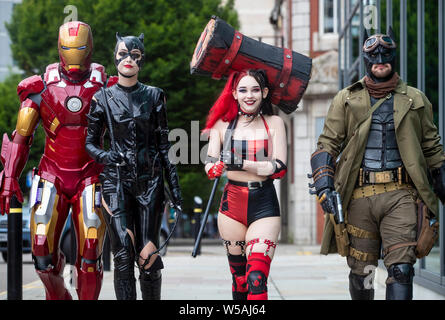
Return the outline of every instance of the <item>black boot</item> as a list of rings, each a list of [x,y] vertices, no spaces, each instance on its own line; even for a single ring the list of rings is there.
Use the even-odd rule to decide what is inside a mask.
[[[146,270],[140,270],[140,278],[139,276],[140,283],[140,287],[142,295],[143,300],[161,300],[161,293],[162,277],[161,270],[164,266],[162,260],[160,256],[158,256],[154,262],[151,267]]]
[[[135,278],[131,279],[118,279],[116,278],[116,274],[115,272],[114,281],[114,287],[117,301],[118,300],[136,300],[136,287],[135,282],[136,282]]]
[[[114,254],[114,287],[117,300],[136,300],[136,280],[134,274],[134,255],[131,247],[123,247]]]
[[[367,277],[371,277],[368,275],[363,276],[355,274],[351,271],[349,275],[349,289],[352,301],[353,300],[374,300],[374,289],[372,288],[368,288],[370,289],[365,288],[365,282]]]
[[[157,270],[152,272],[145,272],[141,273],[140,278],[140,287],[142,295],[142,300],[161,300],[161,293],[162,277],[161,270]]]
[[[413,285],[414,269],[412,264],[403,263],[401,264],[395,264],[391,265],[388,269],[388,277],[386,281],[386,300],[412,300],[413,296]]]

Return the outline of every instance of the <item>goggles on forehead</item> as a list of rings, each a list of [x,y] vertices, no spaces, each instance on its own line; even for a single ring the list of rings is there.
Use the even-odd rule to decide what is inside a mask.
[[[379,44],[387,48],[388,48],[392,49],[397,47],[393,39],[387,35],[373,35],[368,38],[365,42],[363,46],[363,51],[365,52],[369,52],[374,50]]]

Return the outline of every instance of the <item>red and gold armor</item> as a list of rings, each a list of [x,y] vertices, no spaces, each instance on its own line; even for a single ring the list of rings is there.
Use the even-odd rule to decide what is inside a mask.
[[[58,47],[62,70],[68,72],[82,73],[88,70],[91,62],[91,58],[93,47],[93,41],[91,29],[87,24],[79,22],[67,22],[59,28],[59,36]]]
[[[1,157],[4,168],[0,175],[0,209],[2,213],[9,212],[9,199],[15,194],[19,201],[24,201],[17,181],[26,163],[34,131],[40,121],[46,134],[45,149],[38,168],[33,177],[30,198],[32,250],[36,270],[45,287],[47,299],[71,299],[71,295],[64,285],[63,274],[65,259],[59,248],[59,241],[67,218],[71,209],[77,240],[77,256],[75,272],[76,288],[79,299],[97,299],[101,290],[103,272],[100,260],[106,227],[100,208],[100,192],[98,176],[103,166],[94,161],[85,151],[85,141],[87,129],[87,117],[93,95],[105,84],[112,85],[118,78],[112,77],[108,81],[103,66],[90,62],[92,39],[90,27],[82,22],[70,22],[60,27],[59,44],[61,62],[48,65],[43,76],[33,76],[22,81],[18,86],[17,91],[21,101],[16,128],[10,141],[4,134]],[[71,53],[63,52],[63,46],[80,52]],[[85,44],[86,48],[77,50]],[[80,72],[84,75],[79,79]]]

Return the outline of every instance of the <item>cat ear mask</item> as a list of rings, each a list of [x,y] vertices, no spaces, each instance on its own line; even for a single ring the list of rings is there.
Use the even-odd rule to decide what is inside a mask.
[[[134,36],[124,36],[126,37],[121,36],[119,32],[116,32],[116,44],[114,53],[115,59],[115,63],[116,67],[118,66],[121,61],[131,55],[131,51],[135,49],[137,49],[141,52],[141,56],[140,60],[137,61],[132,57],[136,62],[140,69],[141,69],[144,62],[145,54],[145,48],[143,43],[144,39],[144,35],[142,32],[138,37]],[[120,42],[124,42],[126,47],[128,51],[128,54],[116,60],[116,56]]]

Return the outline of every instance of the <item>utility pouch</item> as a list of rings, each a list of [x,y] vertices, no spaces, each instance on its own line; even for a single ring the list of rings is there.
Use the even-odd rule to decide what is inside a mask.
[[[349,237],[345,223],[336,223],[335,219],[334,218],[334,214],[327,213],[329,214],[329,218],[334,228],[335,237],[337,248],[339,254],[344,257],[349,255]]]
[[[427,206],[419,199],[417,202],[418,213],[417,240],[416,250],[415,250],[417,258],[422,258],[428,255],[437,240],[439,236],[439,223],[435,217],[431,213]]]

